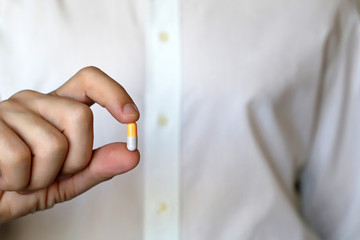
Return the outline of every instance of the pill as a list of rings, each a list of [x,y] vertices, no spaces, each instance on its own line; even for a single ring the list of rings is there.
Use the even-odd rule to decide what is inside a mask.
[[[136,123],[131,123],[127,124],[127,149],[130,151],[135,151],[137,148],[137,127]]]

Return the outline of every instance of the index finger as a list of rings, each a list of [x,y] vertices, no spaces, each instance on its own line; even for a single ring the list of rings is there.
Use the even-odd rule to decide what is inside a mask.
[[[73,99],[91,106],[92,104],[97,103],[108,110],[112,115],[115,118],[122,123],[128,123],[137,121],[140,115],[136,106],[131,98],[122,86],[98,68],[94,67],[87,67],[82,69],[63,85],[59,88],[52,92],[50,94]]]

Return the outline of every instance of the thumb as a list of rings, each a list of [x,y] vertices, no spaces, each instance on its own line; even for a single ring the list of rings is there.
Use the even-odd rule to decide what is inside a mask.
[[[0,191],[0,223],[25,215],[29,213],[50,208],[55,204],[69,200],[88,190],[94,186],[102,182],[110,179],[116,175],[124,173],[134,168],[139,162],[140,155],[138,151],[131,152],[126,150],[126,144],[122,143],[111,143],[113,144],[106,145],[98,149],[94,150],[93,157],[88,167],[68,178],[56,181],[46,189],[38,190],[34,192],[24,194],[20,194],[14,191]]]
[[[124,173],[136,167],[139,162],[140,156],[138,151],[131,152],[126,149],[126,143],[111,143],[95,150],[94,151],[92,159],[88,167],[72,176],[62,180],[50,186],[47,193],[48,205],[53,205],[53,204],[69,200],[79,195],[102,182],[110,179],[117,175]]]

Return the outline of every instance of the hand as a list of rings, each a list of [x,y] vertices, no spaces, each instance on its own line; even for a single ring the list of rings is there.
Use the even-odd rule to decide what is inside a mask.
[[[93,103],[97,103],[106,108],[118,122],[125,123],[134,122],[139,118],[139,114],[132,100],[122,87],[99,69],[92,67],[88,67],[81,70],[60,88],[48,94],[43,94],[29,90],[18,92],[9,99],[0,103],[0,223],[40,210],[50,208],[55,204],[74,198],[99,183],[110,179],[116,175],[126,172],[132,169],[138,164],[140,156],[138,151],[130,152],[126,149],[126,143],[112,143],[97,149],[93,151],[93,117],[90,107]]]

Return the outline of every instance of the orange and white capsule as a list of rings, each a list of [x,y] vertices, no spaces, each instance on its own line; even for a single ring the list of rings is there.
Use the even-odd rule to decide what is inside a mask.
[[[130,151],[135,151],[137,148],[137,127],[136,123],[131,123],[127,124],[127,149]]]

